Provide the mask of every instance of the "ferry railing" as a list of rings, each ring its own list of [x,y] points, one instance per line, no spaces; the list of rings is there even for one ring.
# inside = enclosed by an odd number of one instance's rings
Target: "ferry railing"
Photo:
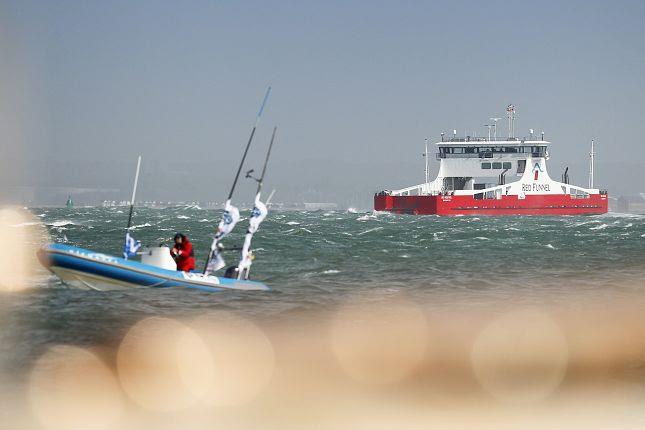
[[[538,138],[533,136],[525,137],[490,137],[492,138],[484,137],[469,136],[461,137],[448,137],[442,136],[441,142],[503,142],[545,142],[542,138]]]
[[[536,158],[544,157],[547,155],[546,152],[533,152],[529,153],[519,152],[485,152],[481,153],[464,153],[460,154],[448,153],[436,153],[436,159],[438,160],[446,158],[476,158],[480,159],[489,158],[494,158],[496,155],[511,156],[519,158],[526,158],[530,156]]]

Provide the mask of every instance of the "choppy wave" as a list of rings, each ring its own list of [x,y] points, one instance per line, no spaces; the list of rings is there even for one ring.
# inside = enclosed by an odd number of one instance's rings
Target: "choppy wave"
[[[44,225],[55,227],[62,227],[70,225],[75,225],[77,224],[73,221],[69,220],[56,220],[58,221],[49,222]]]
[[[132,230],[136,230],[142,228],[148,227],[152,227],[152,224],[146,222],[146,223],[134,225],[129,228]]]

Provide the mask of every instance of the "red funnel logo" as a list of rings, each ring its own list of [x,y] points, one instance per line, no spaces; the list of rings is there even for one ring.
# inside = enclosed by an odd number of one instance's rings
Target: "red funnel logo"
[[[539,172],[543,171],[542,170],[539,163],[535,163],[534,168],[534,181],[537,181],[539,176]]]

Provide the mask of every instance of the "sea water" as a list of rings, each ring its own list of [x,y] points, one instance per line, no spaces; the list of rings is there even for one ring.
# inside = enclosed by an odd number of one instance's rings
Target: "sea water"
[[[111,292],[84,291],[65,288],[58,278],[43,269],[32,289],[16,294],[4,294],[0,306],[0,317],[4,324],[0,353],[10,366],[27,363],[51,345],[66,343],[86,346],[116,342],[133,323],[148,316],[183,317],[210,310],[228,310],[256,318],[280,318],[291,313],[326,310],[347,301],[405,296],[409,300],[422,301],[428,306],[463,308],[484,303],[493,305],[510,300],[538,306],[547,301],[574,303],[582,298],[612,298],[639,292],[645,285],[645,216],[610,214],[598,216],[552,217],[463,217],[409,216],[381,213],[346,211],[285,212],[271,211],[252,241],[256,257],[250,275],[272,287],[268,292],[225,291],[217,294],[187,289],[139,289]],[[31,208],[48,230],[51,240],[109,254],[121,255],[128,208]],[[192,206],[159,209],[136,208],[131,235],[148,247],[171,243],[175,232],[183,232],[193,241],[198,269],[202,267],[221,212]],[[240,247],[249,214],[244,214],[234,233],[223,241],[228,248]],[[240,253],[233,251],[224,254],[229,265],[236,264]]]

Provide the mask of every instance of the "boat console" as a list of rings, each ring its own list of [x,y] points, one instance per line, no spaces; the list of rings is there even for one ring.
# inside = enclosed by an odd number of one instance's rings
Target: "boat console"
[[[141,263],[165,269],[170,270],[177,270],[177,266],[170,253],[170,248],[166,246],[158,246],[160,247],[146,248],[144,249],[141,256]]]

